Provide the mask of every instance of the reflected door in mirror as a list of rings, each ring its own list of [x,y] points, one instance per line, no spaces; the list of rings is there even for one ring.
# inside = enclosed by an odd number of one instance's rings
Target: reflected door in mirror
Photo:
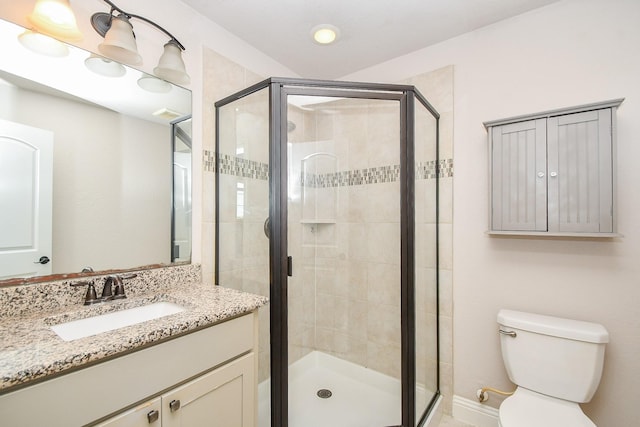
[[[52,265],[50,261],[52,245],[52,187],[53,153],[53,132],[4,120],[0,120],[0,222],[2,229],[0,236],[0,279],[51,274]]]

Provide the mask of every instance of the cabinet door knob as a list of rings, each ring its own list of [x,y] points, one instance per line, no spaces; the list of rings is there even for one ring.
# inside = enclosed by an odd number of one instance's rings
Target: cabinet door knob
[[[555,177],[557,176],[557,172],[551,172],[550,175],[551,177]]]
[[[158,420],[159,418],[159,411],[155,410],[151,410],[147,415],[149,425],[150,424]]]
[[[545,175],[545,173],[543,172],[538,172],[537,175],[539,178],[543,178]]]
[[[172,413],[180,409],[180,400],[173,400],[169,403],[169,407]]]

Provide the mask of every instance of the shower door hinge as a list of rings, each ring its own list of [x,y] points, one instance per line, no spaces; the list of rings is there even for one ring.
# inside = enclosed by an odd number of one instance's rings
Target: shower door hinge
[[[289,256],[287,258],[287,275],[290,277],[292,277],[292,269],[293,271],[292,262],[292,258],[293,257]]]

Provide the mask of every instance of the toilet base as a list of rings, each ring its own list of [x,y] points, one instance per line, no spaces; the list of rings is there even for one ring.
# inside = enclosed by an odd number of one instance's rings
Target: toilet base
[[[597,427],[584,413],[577,403],[547,396],[533,391],[518,387],[513,395],[506,399],[501,405],[499,411],[499,427]]]

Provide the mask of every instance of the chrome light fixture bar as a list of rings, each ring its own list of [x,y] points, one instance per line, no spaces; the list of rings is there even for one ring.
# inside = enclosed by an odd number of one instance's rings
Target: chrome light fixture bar
[[[142,59],[138,52],[132,25],[129,21],[134,18],[146,22],[167,35],[170,39],[164,46],[164,51],[159,61],[158,66],[154,68],[154,75],[177,84],[187,84],[191,81],[181,55],[185,48],[172,34],[156,23],[144,17],[126,12],[109,0],[102,0],[111,7],[110,13],[99,12],[92,15],[91,22],[93,28],[106,40],[98,46],[101,53],[113,59],[132,65],[138,65],[142,63]],[[113,14],[118,11],[118,15]]]

